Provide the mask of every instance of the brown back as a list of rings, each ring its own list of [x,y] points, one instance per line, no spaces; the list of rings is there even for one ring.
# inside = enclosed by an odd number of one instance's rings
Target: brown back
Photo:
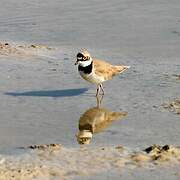
[[[95,67],[95,73],[99,76],[103,76],[105,80],[106,80],[112,79],[113,75],[114,77],[115,75],[120,73],[127,69],[125,66],[115,66],[108,63],[104,61],[96,59],[93,59],[94,69]]]

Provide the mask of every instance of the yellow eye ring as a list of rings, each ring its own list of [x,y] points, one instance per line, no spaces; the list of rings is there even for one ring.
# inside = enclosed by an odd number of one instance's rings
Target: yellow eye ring
[[[84,56],[83,59],[84,60],[86,60],[88,58]]]

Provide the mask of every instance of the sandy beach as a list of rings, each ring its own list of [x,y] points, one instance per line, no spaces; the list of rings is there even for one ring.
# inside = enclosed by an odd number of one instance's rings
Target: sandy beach
[[[176,180],[180,178],[180,155],[179,151],[180,141],[180,36],[180,2],[176,0],[171,1],[163,0],[154,1],[136,0],[127,0],[73,1],[41,1],[29,0],[29,2],[8,0],[1,0],[0,13],[0,80],[1,84],[0,89],[0,179],[107,179],[168,179]],[[80,77],[74,64],[76,60],[76,54],[80,48],[87,48],[93,56],[117,65],[123,64],[131,66],[129,70],[103,85],[106,93],[102,101],[101,109],[96,109],[95,86],[86,82]],[[79,126],[87,121],[81,117],[92,110],[92,125],[94,122],[92,139],[89,145],[79,145],[76,135],[80,132]],[[143,150],[156,144],[149,153]],[[98,121],[93,121],[103,114],[107,115]],[[116,114],[118,118],[112,117],[112,112]]]

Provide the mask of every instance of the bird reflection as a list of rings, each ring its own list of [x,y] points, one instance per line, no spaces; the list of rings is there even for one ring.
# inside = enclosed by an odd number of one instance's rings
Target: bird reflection
[[[103,97],[97,97],[97,106],[95,107],[93,107],[85,111],[81,116],[79,120],[79,131],[77,135],[76,135],[78,143],[81,144],[90,144],[91,141],[94,133],[98,133],[104,130],[109,126],[110,126],[113,121],[122,119],[124,117],[129,113],[125,112],[115,112],[102,107],[101,108],[101,104]]]

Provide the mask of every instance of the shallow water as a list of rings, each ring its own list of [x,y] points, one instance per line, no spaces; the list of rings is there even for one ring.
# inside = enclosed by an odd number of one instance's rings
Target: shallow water
[[[78,133],[78,127],[79,119],[85,111],[96,106],[95,89],[96,87],[83,81],[78,74],[71,60],[71,54],[67,52],[63,54],[58,52],[58,56],[55,52],[52,57],[61,57],[60,60],[56,60],[43,57],[36,57],[28,59],[12,57],[3,57],[1,60],[1,67],[0,71],[1,81],[1,93],[0,97],[1,105],[1,128],[0,132],[1,150],[5,150],[32,144],[61,143],[69,147],[78,147],[75,135]],[[124,111],[129,113],[126,117],[120,121],[115,122],[102,132],[95,135],[90,146],[101,146],[122,144],[129,147],[144,147],[148,145],[156,143],[171,144],[179,144],[179,115],[170,112],[161,108],[161,104],[179,96],[179,81],[175,79],[171,76],[167,77],[164,73],[174,74],[178,73],[179,66],[177,61],[170,63],[166,61],[153,62],[147,61],[134,62],[126,57],[126,61],[132,65],[131,69],[110,81],[105,84],[105,95],[102,102],[102,107],[111,111],[120,112]],[[62,60],[68,57],[69,60]]]

